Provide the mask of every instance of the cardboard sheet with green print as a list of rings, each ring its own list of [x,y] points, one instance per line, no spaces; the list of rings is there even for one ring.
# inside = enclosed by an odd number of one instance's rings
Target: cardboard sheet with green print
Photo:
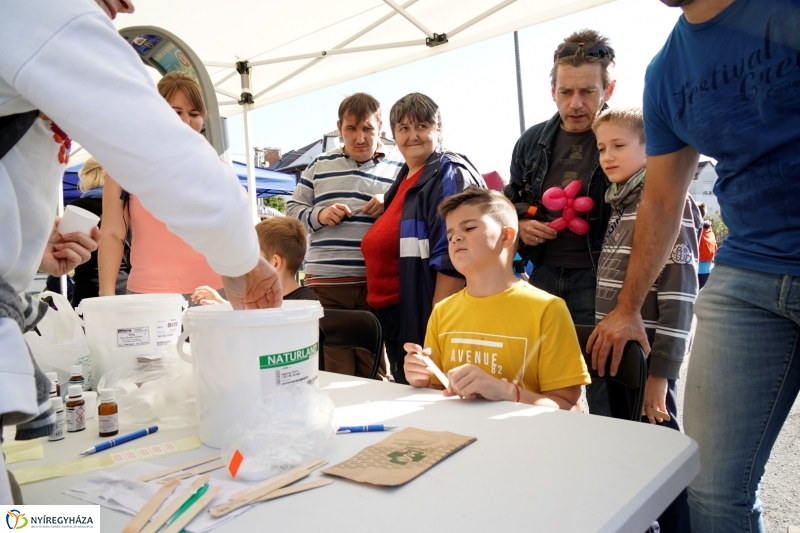
[[[322,471],[325,474],[337,476],[359,482],[383,486],[398,486],[410,481],[451,455],[474,442],[477,438],[464,436],[448,432],[431,432],[410,427],[396,433],[377,444],[366,448],[348,460]]]

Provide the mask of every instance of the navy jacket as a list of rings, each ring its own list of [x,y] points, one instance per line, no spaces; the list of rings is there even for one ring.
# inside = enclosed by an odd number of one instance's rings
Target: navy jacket
[[[510,182],[504,189],[504,194],[514,203],[521,218],[529,206],[535,206],[542,210],[543,182],[548,170],[552,152],[552,146],[561,124],[560,114],[556,113],[552,118],[526,130],[517,142],[513,150],[510,171]],[[605,201],[605,192],[609,183],[599,163],[599,157],[595,156],[588,188],[588,195],[594,200],[594,208],[589,214],[588,220],[590,227],[587,237],[594,272],[596,273],[604,236],[611,210]],[[545,243],[530,247],[520,245],[519,253],[536,264],[546,245]]]
[[[400,226],[400,257],[399,261],[401,322],[399,326],[399,350],[403,353],[402,347],[405,341],[423,345],[428,320],[431,313],[437,272],[456,277],[463,277],[454,269],[449,256],[445,225],[444,221],[438,213],[438,207],[442,200],[459,192],[472,185],[486,188],[485,182],[479,172],[465,156],[447,151],[437,150],[430,157],[417,183],[407,191],[402,210]],[[395,182],[385,196],[385,209],[392,203],[401,182],[407,175],[410,168],[404,163]]]

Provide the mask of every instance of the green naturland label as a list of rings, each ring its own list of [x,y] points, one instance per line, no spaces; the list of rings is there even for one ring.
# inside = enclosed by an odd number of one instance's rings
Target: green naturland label
[[[270,369],[300,363],[306,361],[312,356],[318,353],[319,345],[318,342],[310,346],[302,349],[289,352],[260,356],[260,369]]]

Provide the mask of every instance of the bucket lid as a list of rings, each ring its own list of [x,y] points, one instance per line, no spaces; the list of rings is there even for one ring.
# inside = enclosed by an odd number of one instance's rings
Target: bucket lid
[[[88,310],[101,310],[105,311],[126,310],[136,310],[149,309],[154,305],[176,305],[188,306],[185,298],[180,294],[159,294],[137,294],[106,296],[87,298],[80,301],[79,308],[79,315]]]
[[[183,324],[185,328],[190,329],[197,327],[209,328],[218,327],[246,327],[272,325],[278,325],[320,319],[324,313],[322,306],[316,300],[290,300],[283,302],[282,307],[278,308],[249,310],[233,310],[230,304],[222,304],[193,307],[186,311],[183,318]]]

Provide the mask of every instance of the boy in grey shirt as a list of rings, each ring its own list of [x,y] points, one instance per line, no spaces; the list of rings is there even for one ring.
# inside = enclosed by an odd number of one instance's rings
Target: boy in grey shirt
[[[676,383],[690,337],[697,286],[698,245],[702,223],[700,212],[692,197],[687,194],[680,232],[667,261],[645,300],[641,312],[651,349],[648,359],[648,377],[645,393],[644,407],[668,413],[669,419],[648,412],[642,420],[680,430],[677,422]],[[611,184],[604,197],[612,209],[600,257],[596,297],[596,322],[602,320],[615,306],[628,266],[635,222],[645,180],[645,139],[643,115],[640,109],[608,109],[597,118],[593,126],[595,132],[601,165]],[[689,531],[689,514],[685,490],[658,519],[662,532]],[[609,380],[607,388],[612,417],[630,419],[633,399],[628,388]]]

